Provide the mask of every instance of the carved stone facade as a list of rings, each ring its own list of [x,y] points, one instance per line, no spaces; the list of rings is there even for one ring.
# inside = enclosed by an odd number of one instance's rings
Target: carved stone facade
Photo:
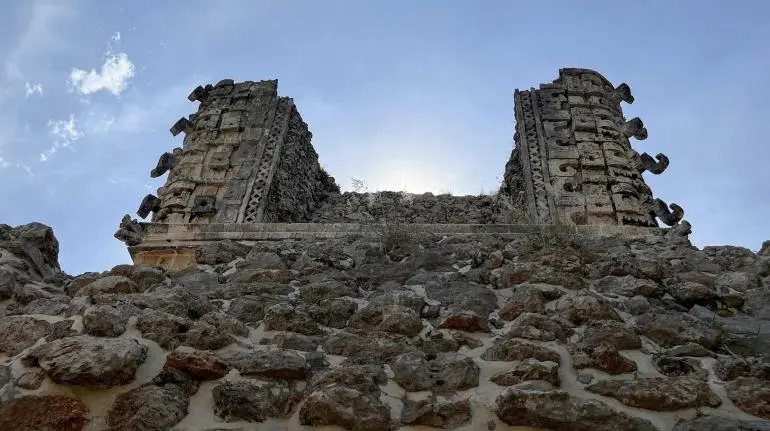
[[[560,70],[558,80],[524,91],[516,90],[514,97],[516,128],[514,137],[515,147],[510,160],[506,166],[505,180],[501,191],[513,197],[523,196],[532,223],[539,224],[608,224],[658,227],[656,217],[671,227],[679,222],[683,215],[682,208],[675,204],[669,207],[661,200],[655,198],[641,175],[645,170],[655,174],[663,173],[670,161],[664,154],[658,154],[655,159],[646,153],[639,155],[630,145],[629,138],[647,139],[647,131],[639,117],[626,121],[621,108],[620,102],[632,103],[634,99],[628,85],[624,83],[615,87],[599,73],[585,69],[568,68]]]
[[[255,223],[263,221],[273,179],[283,159],[292,159],[310,180],[306,182],[304,189],[298,191],[302,200],[307,201],[328,192],[339,191],[331,178],[324,175],[318,164],[318,157],[310,144],[310,134],[290,98],[277,96],[277,80],[237,83],[227,78],[213,86],[197,87],[188,98],[200,102],[198,112],[176,122],[170,130],[173,135],[185,134],[183,146],[161,155],[157,165],[150,173],[151,177],[158,177],[169,172],[166,184],[158,190],[158,197],[152,194],[145,197],[137,214],[144,219],[152,212],[152,222],[176,224],[187,223],[207,224],[212,223]],[[275,198],[298,199],[296,195],[288,196],[284,194]],[[272,206],[278,206],[279,202],[273,202]]]
[[[352,223],[404,223],[464,226],[470,230],[497,225],[581,225],[657,227],[656,216],[669,226],[678,224],[683,214],[681,207],[655,199],[641,175],[644,170],[660,175],[670,163],[665,155],[638,154],[630,147],[629,138],[645,139],[648,133],[639,117],[626,121],[619,103],[633,101],[629,86],[623,83],[616,88],[597,72],[584,69],[561,69],[559,78],[551,84],[515,93],[515,148],[506,166],[501,192],[492,196],[464,197],[416,195],[388,192],[371,194],[341,193],[334,180],[319,165],[318,156],[311,143],[312,136],[291,98],[278,96],[276,80],[237,83],[229,79],[194,89],[187,99],[200,102],[197,113],[179,119],[169,130],[175,136],[184,132],[183,145],[162,154],[149,176],[156,178],[168,173],[165,185],[142,200],[136,215],[151,222],[142,222],[125,215],[115,236],[127,244],[135,263],[146,263],[169,267],[184,267],[195,263],[195,248],[204,243],[226,239],[244,240],[244,234],[280,236],[284,234],[270,230],[282,223],[316,223],[320,232],[335,223],[348,230]]]

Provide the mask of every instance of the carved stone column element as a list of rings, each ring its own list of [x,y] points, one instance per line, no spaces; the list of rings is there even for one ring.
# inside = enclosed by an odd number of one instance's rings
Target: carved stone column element
[[[658,175],[665,170],[669,162],[665,155],[659,153],[656,160],[646,154],[640,156],[632,147],[628,139],[645,140],[649,134],[640,118],[625,119],[620,103],[634,101],[630,87],[624,83],[616,87],[600,74],[588,69],[567,68],[559,70],[559,77],[551,83],[527,90],[516,90],[514,98],[516,126],[514,137],[515,149],[506,167],[504,190],[512,196],[524,191],[532,223],[541,224],[561,223],[570,224],[614,224],[656,227],[656,207],[653,203],[652,193],[640,174],[646,170]],[[665,220],[672,221],[676,215],[666,215]]]

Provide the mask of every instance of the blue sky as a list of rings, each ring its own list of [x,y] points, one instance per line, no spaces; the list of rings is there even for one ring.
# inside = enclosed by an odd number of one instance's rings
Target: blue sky
[[[51,225],[60,241],[60,260],[66,272],[100,271],[130,260],[123,244],[111,237],[124,213],[134,213],[142,197],[162,185],[164,179],[148,177],[160,154],[180,144],[182,135],[174,138],[167,130],[179,118],[197,110],[185,97],[195,86],[230,78],[240,81],[279,78],[279,94],[293,97],[314,135],[314,143],[322,163],[345,189],[351,189],[351,177],[365,180],[371,190],[388,189],[476,194],[496,188],[513,145],[513,91],[556,79],[559,67],[595,68],[616,84],[628,82],[637,101],[624,107],[627,118],[641,117],[649,131],[648,140],[631,142],[639,152],[667,153],[672,164],[662,176],[645,176],[658,198],[681,204],[694,228],[695,245],[735,244],[757,250],[763,240],[770,239],[770,25],[770,1],[598,1],[322,0],[115,1],[93,0],[0,0],[0,138],[0,223],[15,225],[36,221]]]

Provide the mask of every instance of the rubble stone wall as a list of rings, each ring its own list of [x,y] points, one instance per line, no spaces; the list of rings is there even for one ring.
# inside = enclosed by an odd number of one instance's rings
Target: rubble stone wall
[[[556,228],[510,238],[492,234],[439,235],[402,229],[327,239],[287,239],[246,243],[227,241],[208,243],[195,250],[197,265],[178,272],[145,265],[120,265],[100,273],[66,274],[57,267],[58,244],[49,226],[34,224],[15,227],[0,225],[0,430],[281,430],[340,429],[366,431],[445,429],[468,430],[546,429],[559,430],[770,430],[770,241],[757,253],[737,246],[694,248],[681,228],[660,235],[599,237]]]

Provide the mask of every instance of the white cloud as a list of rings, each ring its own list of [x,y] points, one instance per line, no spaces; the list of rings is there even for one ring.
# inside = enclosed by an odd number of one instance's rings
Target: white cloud
[[[103,90],[108,91],[117,97],[127,88],[128,82],[135,74],[135,66],[124,52],[116,55],[108,55],[99,72],[94,69],[87,71],[77,68],[73,68],[70,74],[70,79],[69,83],[80,93],[86,95]]]
[[[48,123],[49,133],[54,138],[53,145],[47,150],[40,154],[40,161],[45,162],[55,153],[61,148],[66,148],[71,146],[73,142],[83,137],[84,133],[78,129],[75,116],[74,114],[70,114],[69,120],[59,120],[55,121],[51,120]]]
[[[3,157],[0,157],[0,168],[6,168],[10,165],[9,164]]]
[[[116,32],[111,36],[111,40],[117,42],[119,42],[121,39],[121,34],[118,30],[118,32]]]
[[[25,90],[26,92],[25,97],[28,97],[27,98],[36,94],[41,95],[43,94],[43,89],[42,84],[31,84],[27,81],[25,84]]]

